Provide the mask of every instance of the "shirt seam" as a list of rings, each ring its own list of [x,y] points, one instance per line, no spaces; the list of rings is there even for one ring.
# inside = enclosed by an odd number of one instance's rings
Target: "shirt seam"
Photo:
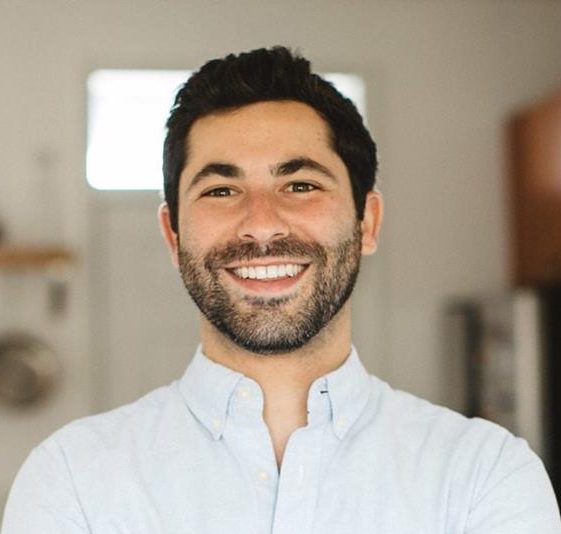
[[[470,507],[468,515],[483,501],[485,500],[492,491],[510,477],[532,465],[535,463],[533,459],[530,459],[521,465],[505,474],[490,487],[491,488],[486,489]],[[492,474],[495,470],[500,461],[505,448],[510,437],[507,435],[504,440],[496,459],[492,467],[488,472],[482,485],[483,491]]]
[[[76,483],[72,474],[72,471],[69,464],[68,459],[63,448],[59,442],[55,439],[52,440],[56,445],[60,452],[71,483],[72,487],[74,493],[81,513],[84,519],[87,530],[89,534],[93,534],[91,527],[87,518],[83,504],[78,491]]]

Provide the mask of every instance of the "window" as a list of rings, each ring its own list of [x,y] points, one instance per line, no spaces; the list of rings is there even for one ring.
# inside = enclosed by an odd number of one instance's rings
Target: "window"
[[[165,122],[177,91],[189,76],[191,71],[135,70],[107,70],[96,70],[88,77],[88,105],[87,180],[91,187],[100,190],[162,190],[162,148],[165,132]],[[361,113],[365,117],[365,87],[363,79],[355,75],[332,73],[323,76],[336,86],[339,91],[353,101]]]

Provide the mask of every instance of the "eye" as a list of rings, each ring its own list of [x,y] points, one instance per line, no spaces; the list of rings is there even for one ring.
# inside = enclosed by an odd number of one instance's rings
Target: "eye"
[[[287,190],[291,192],[298,193],[306,193],[318,189],[318,187],[310,183],[306,182],[293,182],[287,186]]]
[[[229,187],[223,187],[225,186],[221,187],[217,187],[207,191],[202,194],[202,196],[215,197],[225,197],[232,196],[236,192]]]

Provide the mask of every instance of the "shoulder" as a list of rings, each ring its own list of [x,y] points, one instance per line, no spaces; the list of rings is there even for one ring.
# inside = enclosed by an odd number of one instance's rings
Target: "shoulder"
[[[405,392],[394,389],[372,376],[374,391],[370,425],[376,427],[393,459],[402,467],[407,466],[411,480],[420,480],[424,491],[430,492],[429,487],[439,488],[433,499],[439,499],[444,493],[450,506],[465,515],[462,520],[477,532],[518,532],[519,525],[532,525],[544,532],[559,532],[559,514],[550,482],[541,459],[531,450],[526,441],[493,422],[478,418],[470,418],[447,408],[432,403]]]
[[[492,422],[479,418],[470,418],[460,413],[443,406],[438,405],[406,392],[393,388],[386,383],[371,375],[374,402],[373,404],[375,419],[379,420],[381,425],[387,425],[402,438],[407,438],[411,442],[431,440],[436,440],[444,446],[452,446],[462,443],[469,447],[487,445],[501,448],[505,442],[514,437],[508,430]]]
[[[36,450],[62,454],[69,467],[75,467],[82,463],[91,463],[110,455],[114,458],[120,454],[126,455],[135,449],[140,450],[145,449],[154,441],[155,437],[169,433],[170,427],[178,424],[178,418],[189,420],[190,414],[183,401],[175,383],[159,388],[131,403],[104,413],[89,416],[70,422],[55,432],[38,446]]]
[[[508,430],[490,421],[479,418],[470,418],[448,408],[434,404],[405,392],[391,388],[388,384],[372,377],[374,389],[377,393],[370,418],[370,424],[377,428],[388,448],[403,458],[410,458],[433,470],[439,469],[447,472],[450,477],[460,479],[464,482],[469,478],[474,490],[488,479],[489,475],[493,473],[499,476],[502,469],[512,471],[529,466],[533,469],[543,470],[542,462],[530,448],[525,440],[514,435]]]
[[[164,457],[173,445],[174,426],[190,428],[189,422],[192,418],[177,389],[175,382],[168,386],[157,389],[132,403],[105,413],[82,418],[74,421],[61,428],[33,449],[20,469],[12,486],[6,507],[5,518],[8,532],[89,532],[83,510],[87,500],[88,506],[104,506],[107,493],[128,483],[141,473],[141,468],[151,462],[145,461],[154,457],[153,449],[155,444],[163,444],[155,449]],[[51,512],[58,509],[57,515]]]

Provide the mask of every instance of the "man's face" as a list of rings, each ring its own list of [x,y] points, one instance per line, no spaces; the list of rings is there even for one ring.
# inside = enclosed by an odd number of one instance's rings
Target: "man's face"
[[[207,320],[226,336],[244,349],[260,354],[286,353],[301,347],[325,327],[346,302],[351,292],[358,273],[362,245],[360,224],[356,219],[349,176],[344,163],[329,145],[328,128],[323,119],[309,106],[295,102],[264,102],[205,117],[194,123],[188,138],[187,164],[181,175],[179,194],[178,262],[185,286]]]

